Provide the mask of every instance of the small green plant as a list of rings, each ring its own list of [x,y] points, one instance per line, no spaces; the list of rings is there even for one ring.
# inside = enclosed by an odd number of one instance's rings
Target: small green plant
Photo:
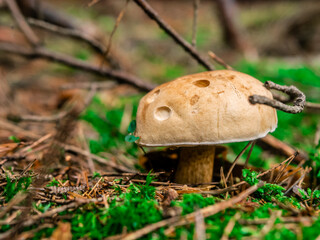
[[[149,173],[146,179],[146,184],[142,185],[134,184],[130,185],[126,192],[119,191],[119,196],[111,201],[109,208],[99,208],[95,205],[89,205],[83,210],[78,209],[72,221],[73,238],[87,237],[95,239],[98,239],[122,233],[125,228],[127,232],[133,231],[143,227],[148,224],[154,223],[162,220],[162,215],[157,202],[155,199],[155,188],[150,185],[154,179]],[[160,236],[162,231],[157,231]],[[117,185],[114,187],[117,189]]]
[[[151,172],[147,175],[146,179],[146,183],[144,184],[131,184],[128,189],[129,191],[129,198],[140,198],[149,200],[154,199],[155,195],[155,187],[151,186],[151,183],[155,180],[154,178],[151,174]]]
[[[43,213],[47,211],[52,205],[50,201],[48,204],[43,204],[41,203],[38,205],[34,202],[32,203],[34,208]]]
[[[21,177],[20,179],[16,180],[11,180],[9,176],[6,176],[6,179],[7,183],[4,189],[5,202],[7,202],[11,200],[19,191],[26,191],[31,183],[32,181],[31,177],[30,176],[26,177]]]
[[[60,185],[59,181],[57,181],[54,177],[46,186],[46,187],[50,187],[54,186],[58,187]]]
[[[93,179],[97,178],[101,178],[101,174],[97,172],[94,172],[92,178]]]
[[[22,141],[20,139],[13,135],[12,135],[8,137],[8,139],[16,143],[20,143]]]
[[[135,96],[133,97],[128,97],[125,99],[119,99],[119,104],[112,108],[110,108],[104,105],[99,98],[95,97],[89,107],[84,113],[81,117],[84,121],[88,122],[98,134],[98,137],[95,139],[89,139],[89,145],[90,151],[95,154],[105,151],[109,151],[114,149],[121,150],[119,149],[125,150],[128,154],[132,156],[136,156],[138,148],[136,144],[126,144],[126,134],[124,134],[119,131],[123,116],[125,107],[126,104],[130,103],[133,107],[133,113],[131,117],[134,118],[137,110],[138,101],[140,98],[140,96]],[[127,140],[133,142],[137,140],[131,133]],[[129,127],[132,131],[133,124]],[[105,112],[105,115],[100,114]]]
[[[243,177],[246,182],[252,186],[258,184],[259,180],[257,177],[258,175],[258,173],[254,171],[252,171],[249,169],[243,169],[242,172]]]
[[[134,142],[140,138],[133,135],[136,128],[136,120],[132,120],[129,125],[128,130],[128,132],[129,134],[125,136],[125,141],[128,142]]]
[[[279,197],[283,197],[284,193],[283,193],[285,189],[282,187],[278,185],[269,183],[266,183],[266,184],[258,189],[257,192],[259,198],[263,199],[268,202],[271,202],[273,198],[277,199],[278,200],[281,198]]]
[[[299,189],[299,192],[301,196],[301,199],[307,201],[311,201],[312,199],[312,204],[319,204],[320,202],[320,190],[316,190],[312,191],[309,187],[305,192],[303,189]]]

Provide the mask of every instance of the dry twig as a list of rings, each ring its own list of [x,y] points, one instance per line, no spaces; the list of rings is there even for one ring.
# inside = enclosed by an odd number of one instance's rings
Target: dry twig
[[[150,91],[156,86],[150,83],[145,82],[138,78],[125,72],[111,69],[105,67],[101,70],[99,67],[74,58],[64,54],[53,52],[45,48],[40,47],[33,49],[29,49],[19,45],[10,43],[6,43],[2,42],[0,45],[0,51],[4,51],[10,53],[17,54],[29,58],[40,58],[45,59],[51,61],[60,63],[70,67],[76,68],[96,74],[104,77],[108,77],[113,79],[120,83],[125,83],[136,87],[141,90],[146,91]]]
[[[276,100],[267,98],[268,97],[257,95],[253,95],[249,97],[249,101],[253,104],[259,103],[260,104],[264,104],[285,112],[290,113],[296,114],[301,112],[304,108],[306,97],[304,93],[294,86],[282,86],[270,81],[266,81],[264,85],[267,89],[274,89],[283,92],[287,94],[291,97],[293,98],[293,106],[290,106]]]
[[[16,2],[16,0],[5,0],[6,3],[11,12],[13,17],[16,21],[18,25],[21,30],[25,35],[30,43],[34,46],[38,46],[40,43],[40,41],[36,35],[30,27],[26,21],[18,6]]]
[[[123,8],[120,12],[116,20],[116,22],[109,37],[108,43],[105,52],[103,54],[104,57],[101,63],[101,65],[100,67],[102,68],[104,63],[104,59],[108,57],[112,44],[112,40],[115,33],[123,17],[128,5],[130,0],[126,0],[125,6]]]
[[[228,181],[229,178],[232,172],[232,171],[236,164],[238,160],[239,158],[240,160],[240,158],[249,147],[249,146],[253,144],[254,141],[250,141],[243,149],[238,155],[235,159],[230,168],[229,169],[229,170],[226,177],[226,181]]]
[[[28,23],[33,26],[49,31],[53,33],[57,33],[63,36],[66,36],[86,43],[94,50],[98,53],[103,55],[105,51],[106,53],[106,47],[99,41],[94,38],[94,37],[87,33],[75,28],[68,28],[59,26],[40,20],[32,18],[28,18]],[[120,69],[121,67],[119,63],[113,58],[108,55],[109,56],[105,56],[105,60],[107,60],[107,61],[113,69]]]
[[[192,35],[192,39],[191,43],[193,47],[196,47],[196,40],[197,30],[198,14],[200,2],[200,0],[193,0],[193,18]]]
[[[231,66],[226,63],[223,59],[219,57],[214,53],[211,51],[209,51],[208,54],[212,59],[222,66],[229,70],[234,70]]]
[[[119,171],[129,173],[134,173],[136,172],[123,166],[118,165],[111,161],[109,161],[103,158],[84,150],[79,148],[75,146],[68,145],[60,142],[59,144],[67,151],[71,151],[82,155],[87,157],[91,157],[92,159],[97,161],[110,167]]]

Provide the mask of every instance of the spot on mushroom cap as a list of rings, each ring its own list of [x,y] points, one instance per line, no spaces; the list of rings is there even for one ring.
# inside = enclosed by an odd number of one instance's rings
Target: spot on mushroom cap
[[[140,137],[138,144],[145,146],[180,146],[207,145],[231,142],[247,141],[263,137],[269,132],[274,131],[277,126],[277,119],[276,110],[269,106],[257,104],[253,106],[248,100],[249,96],[256,94],[272,98],[271,92],[265,88],[260,81],[246,74],[229,70],[218,70],[185,76],[159,86],[143,97],[140,101],[137,114],[137,126],[135,135]]]

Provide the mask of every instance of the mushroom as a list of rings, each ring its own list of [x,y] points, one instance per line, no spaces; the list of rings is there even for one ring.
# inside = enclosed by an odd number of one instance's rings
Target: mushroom
[[[215,145],[225,143],[249,141],[263,137],[277,128],[277,117],[275,108],[264,105],[253,105],[248,101],[248,97],[255,94],[272,98],[271,92],[263,86],[262,82],[246,74],[230,70],[218,70],[184,76],[155,88],[141,99],[138,107],[136,123],[137,123],[135,135],[139,138],[137,144],[150,147],[162,146],[181,147],[178,166],[175,176],[175,181],[184,184],[208,183],[212,181],[214,163]]]

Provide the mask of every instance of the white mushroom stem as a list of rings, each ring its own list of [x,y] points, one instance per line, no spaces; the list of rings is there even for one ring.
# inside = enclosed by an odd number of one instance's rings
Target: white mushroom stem
[[[215,146],[197,146],[195,147],[182,147],[180,151],[180,157],[177,170],[175,176],[175,182],[183,184],[192,184],[207,183],[212,181],[213,173],[214,162],[215,150]]]

